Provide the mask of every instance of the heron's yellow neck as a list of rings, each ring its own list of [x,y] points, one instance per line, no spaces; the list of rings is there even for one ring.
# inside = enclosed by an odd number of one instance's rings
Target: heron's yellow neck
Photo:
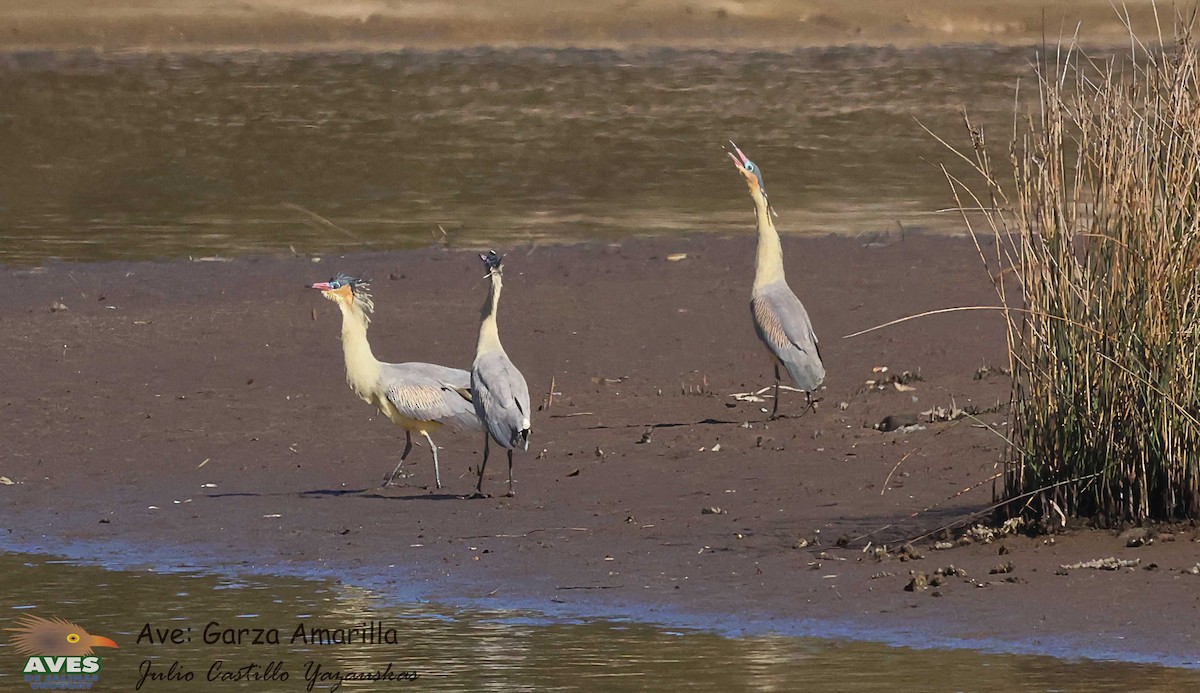
[[[758,240],[755,267],[754,289],[785,280],[782,251],[779,235],[772,222],[766,199],[758,189],[752,189],[751,194],[755,204],[757,224]]]
[[[380,376],[380,363],[374,356],[367,338],[367,330],[368,318],[356,305],[338,301],[342,312],[342,339],[347,381],[354,392],[364,399],[370,401],[372,391]]]
[[[497,321],[497,313],[502,284],[501,276],[497,273],[493,273],[489,276],[491,281],[488,295],[481,309],[481,323],[477,346],[477,354],[481,354],[502,349],[498,334]]]

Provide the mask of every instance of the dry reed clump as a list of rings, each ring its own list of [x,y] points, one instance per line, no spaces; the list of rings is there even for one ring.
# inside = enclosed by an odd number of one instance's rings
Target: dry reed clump
[[[1187,33],[1174,42],[1149,47],[1133,39],[1129,53],[1098,60],[1072,47],[1038,63],[1037,100],[1017,122],[1003,184],[980,130],[967,121],[974,149],[962,154],[986,180],[987,193],[975,194],[956,177],[947,175],[984,262],[1000,261],[992,276],[1007,319],[1012,386],[1010,447],[1007,454],[1001,511],[1004,516],[1020,515],[1057,525],[1070,516],[1094,518],[1103,524],[1196,517],[1200,512],[1200,163],[1200,59]]]

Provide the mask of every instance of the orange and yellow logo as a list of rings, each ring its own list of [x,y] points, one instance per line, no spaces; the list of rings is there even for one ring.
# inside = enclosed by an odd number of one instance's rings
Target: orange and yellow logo
[[[27,615],[19,620],[16,628],[6,629],[16,634],[12,639],[12,645],[19,653],[27,656],[23,671],[26,681],[35,689],[89,689],[97,679],[101,668],[100,657],[93,654],[93,648],[98,647],[118,648],[117,644],[109,638],[90,634],[77,624],[61,619],[50,619]]]

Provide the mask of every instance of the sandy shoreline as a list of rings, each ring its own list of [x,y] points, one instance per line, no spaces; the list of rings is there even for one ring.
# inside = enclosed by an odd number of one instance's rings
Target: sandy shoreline
[[[978,312],[945,315],[844,341],[841,335],[924,309],[993,302],[990,288],[969,240],[911,235],[870,244],[855,238],[785,238],[790,281],[811,311],[830,371],[819,412],[766,424],[758,405],[729,397],[769,384],[769,372],[746,311],[754,243],[751,233],[739,237],[636,240],[615,244],[510,249],[501,335],[539,404],[555,382],[554,407],[536,413],[530,453],[517,457],[517,498],[465,501],[482,443],[473,435],[441,434],[444,494],[417,487],[376,489],[403,446],[402,436],[350,393],[343,380],[336,310],[302,285],[341,271],[371,276],[378,310],[369,334],[380,359],[470,364],[483,285],[472,252],[438,249],[324,258],[256,258],[219,262],[53,264],[34,270],[0,269],[0,289],[19,299],[0,304],[0,346],[10,358],[0,400],[4,446],[0,511],[8,549],[119,548],[133,564],[140,556],[192,556],[200,564],[365,577],[407,594],[648,618],[670,612],[717,624],[757,623],[766,631],[810,624],[893,633],[914,646],[951,638],[1004,649],[1197,665],[1198,603],[1191,569],[1200,555],[1190,529],[1133,549],[1113,531],[1077,530],[1054,537],[1015,537],[946,550],[918,543],[919,560],[874,557],[860,540],[838,548],[839,537],[895,544],[988,505],[991,486],[947,500],[995,473],[1001,440],[969,419],[890,434],[864,427],[886,417],[951,405],[989,407],[1008,397],[1005,377],[975,377],[979,368],[1004,364],[1000,318]],[[911,391],[866,388],[877,366],[920,373]],[[951,564],[967,572],[926,591],[906,592],[910,569],[932,573]],[[1112,556],[1141,560],[1136,570],[1059,572],[1060,565]],[[432,482],[427,450],[419,448],[410,459],[414,485]],[[486,489],[502,491],[503,469],[489,473]],[[800,398],[788,397],[783,411],[799,413]],[[1000,426],[1003,412],[979,417]]]
[[[412,0],[400,3],[378,0],[338,3],[297,0],[212,1],[199,4],[183,0],[120,0],[85,7],[68,0],[14,0],[0,8],[0,49],[80,48],[122,49],[303,48],[440,48],[483,45],[605,47],[658,45],[736,49],[786,49],[799,46],[862,45],[920,46],[971,43],[1031,45],[1062,36],[1070,37],[1080,22],[1087,42],[1108,45],[1127,45],[1129,33],[1111,3],[1099,0],[1018,1],[1001,3],[963,3],[950,0],[889,3],[882,9],[875,3],[848,3],[835,0],[660,0],[645,2],[621,0],[528,0],[482,3],[459,0]],[[1143,37],[1158,33],[1151,3],[1135,3],[1127,10],[1134,26]],[[1172,26],[1170,6],[1162,7],[1160,21],[1168,32]]]

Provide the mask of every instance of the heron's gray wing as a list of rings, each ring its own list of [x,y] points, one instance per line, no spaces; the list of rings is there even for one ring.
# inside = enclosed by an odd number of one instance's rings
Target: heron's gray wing
[[[819,351],[817,338],[812,328],[807,312],[799,300],[786,285],[782,283],[752,297],[751,308],[756,330],[760,338],[785,367],[796,386],[807,391],[815,390],[824,380],[825,372]]]
[[[402,364],[382,364],[380,380],[388,399],[401,415],[419,421],[436,421],[466,428],[479,428],[480,423],[471,402],[458,391],[469,389],[470,375],[467,371],[423,363],[406,363]]]
[[[495,439],[508,447],[518,446],[520,432],[530,427],[530,409],[527,382],[502,350],[478,356],[471,372],[471,387],[476,413],[483,421]]]

